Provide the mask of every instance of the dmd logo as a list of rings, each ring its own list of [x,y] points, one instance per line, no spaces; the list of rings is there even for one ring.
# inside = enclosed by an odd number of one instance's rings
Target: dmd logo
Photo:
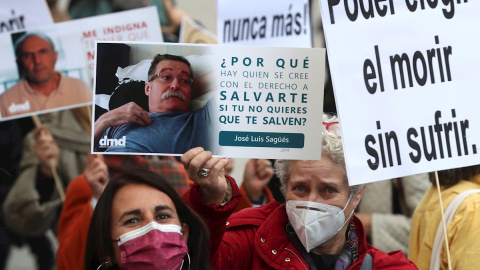
[[[104,136],[99,142],[99,147],[101,148],[116,147],[121,148],[125,148],[126,144],[126,136],[124,136],[120,139],[108,139],[107,136]]]
[[[28,100],[24,102],[26,103],[21,104],[17,104],[13,103],[10,105],[8,109],[11,114],[12,114],[25,111],[29,111],[30,109],[30,105]]]

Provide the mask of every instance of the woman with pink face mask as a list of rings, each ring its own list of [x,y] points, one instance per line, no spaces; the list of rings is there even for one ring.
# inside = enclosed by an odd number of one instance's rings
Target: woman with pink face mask
[[[130,171],[111,179],[98,201],[93,214],[88,234],[85,261],[85,269],[168,269],[177,270],[210,269],[208,251],[208,229],[198,216],[187,206],[174,189],[164,178],[157,174],[148,170],[139,169]]]

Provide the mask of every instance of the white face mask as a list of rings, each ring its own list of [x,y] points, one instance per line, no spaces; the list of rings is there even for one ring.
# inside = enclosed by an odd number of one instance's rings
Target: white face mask
[[[353,213],[353,209],[348,219],[345,221],[344,212],[351,199],[352,195],[351,193],[344,209],[335,206],[309,201],[304,201],[290,200],[286,202],[286,211],[290,222],[299,239],[308,252],[325,242],[334,236],[343,228],[350,218]]]

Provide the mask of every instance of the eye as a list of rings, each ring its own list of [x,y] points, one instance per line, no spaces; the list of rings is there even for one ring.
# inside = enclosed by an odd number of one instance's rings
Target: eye
[[[164,75],[160,75],[160,79],[163,81],[170,82],[173,80],[173,76],[171,75],[166,74]]]
[[[333,194],[337,192],[337,190],[336,189],[331,187],[327,187],[326,190],[327,193],[329,194]]]
[[[160,213],[156,215],[155,218],[157,220],[163,220],[171,218],[171,215],[167,213]]]
[[[306,191],[306,187],[303,185],[298,185],[294,187],[294,190],[300,192],[304,192]]]
[[[23,58],[28,59],[33,58],[33,53],[24,53],[23,56]]]
[[[131,218],[125,221],[124,224],[124,225],[128,225],[135,224],[141,221],[140,220],[140,219],[136,217],[135,218]]]

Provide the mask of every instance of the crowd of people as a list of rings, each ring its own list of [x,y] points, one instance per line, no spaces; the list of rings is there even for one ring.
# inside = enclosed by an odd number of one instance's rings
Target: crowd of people
[[[182,58],[159,55],[153,61],[145,91],[149,98],[149,113],[132,103],[105,114],[92,124],[91,107],[87,106],[40,115],[41,125],[35,126],[29,118],[0,122],[2,161],[0,168],[0,269],[5,269],[11,245],[28,245],[36,259],[37,269],[200,269],[434,269],[448,269],[447,252],[451,255],[452,269],[475,269],[474,259],[480,251],[478,230],[480,223],[480,165],[440,171],[438,175],[443,204],[451,214],[447,230],[450,252],[444,247],[441,231],[441,212],[434,174],[419,174],[362,185],[349,186],[341,135],[341,123],[334,111],[325,113],[317,124],[322,126],[320,160],[281,160],[249,159],[243,169],[243,179],[234,179],[230,175],[235,160],[213,156],[211,152],[194,141],[179,148],[184,154],[180,157],[127,155],[90,155],[92,131],[96,141],[106,132],[114,132],[124,125],[134,122],[142,128],[156,121],[153,113],[163,113],[165,109],[188,115],[187,121],[193,121],[187,109],[190,98],[192,70]],[[57,21],[96,15],[149,5],[157,6],[166,39],[174,42],[183,13],[170,1],[72,0],[68,14],[59,13],[53,0],[48,2]],[[172,95],[174,99],[158,98],[168,91],[181,92],[184,98]],[[46,37],[26,36],[24,40],[40,39],[45,47],[52,46]],[[54,250],[46,232],[52,232],[58,242],[58,249]],[[61,76],[53,71],[48,78],[57,86]],[[56,59],[53,46],[44,51]],[[168,68],[169,75],[162,75],[166,63],[175,68]],[[189,136],[205,139],[208,135],[196,135],[188,131]],[[30,57],[19,57],[26,61],[36,59],[36,52]],[[163,138],[165,147],[173,146]],[[22,66],[28,71],[27,62]]]

